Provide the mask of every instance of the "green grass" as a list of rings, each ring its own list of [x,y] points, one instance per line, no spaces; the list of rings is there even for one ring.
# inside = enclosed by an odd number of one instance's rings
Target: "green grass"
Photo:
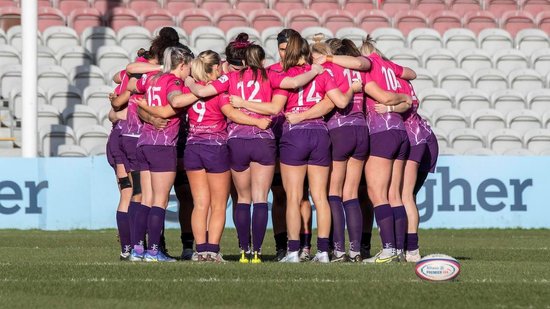
[[[115,230],[56,232],[0,230],[0,308],[25,307],[120,308],[298,308],[331,307],[335,309],[354,308],[550,308],[550,230],[435,230],[421,231],[422,254],[443,253],[459,258],[463,270],[456,282],[436,283],[423,282],[416,277],[413,264],[369,265],[341,264],[322,265],[309,263],[295,265],[272,263],[257,265],[242,265],[234,261],[221,265],[180,262],[173,264],[144,264],[118,262]],[[222,249],[226,257],[236,260],[237,244],[234,229],[224,234]],[[180,249],[178,231],[170,230],[167,235],[172,252]],[[268,231],[264,252],[273,253],[273,235]],[[373,235],[373,243],[378,244],[378,237]]]

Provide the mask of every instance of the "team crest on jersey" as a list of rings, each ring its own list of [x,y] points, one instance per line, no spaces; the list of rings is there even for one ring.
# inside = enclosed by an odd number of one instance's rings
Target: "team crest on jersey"
[[[229,80],[227,75],[223,75],[219,77],[218,80],[219,81],[222,83],[224,83],[228,81]]]
[[[181,86],[181,81],[177,79],[175,81],[175,85],[177,86]]]

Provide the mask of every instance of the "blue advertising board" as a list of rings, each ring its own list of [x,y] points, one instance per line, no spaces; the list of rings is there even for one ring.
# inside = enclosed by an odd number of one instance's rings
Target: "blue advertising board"
[[[550,157],[462,156],[441,156],[436,173],[430,175],[417,198],[422,228],[550,228],[550,207],[547,203],[550,196],[550,174],[546,168],[550,166]],[[36,159],[14,158],[3,158],[0,163],[0,228],[60,230],[77,229],[99,229],[116,227],[115,214],[118,201],[118,193],[115,176],[104,156],[81,158],[40,158]],[[167,218],[167,227],[177,228],[177,200],[171,195]],[[231,204],[229,200],[226,225],[232,227]]]

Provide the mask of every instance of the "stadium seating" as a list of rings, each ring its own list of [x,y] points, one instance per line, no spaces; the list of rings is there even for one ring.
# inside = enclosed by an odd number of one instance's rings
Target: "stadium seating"
[[[484,138],[477,130],[469,128],[463,128],[461,129],[455,129],[449,133],[449,140],[453,148],[460,153],[463,153],[469,149],[482,148],[485,146]]]
[[[458,91],[455,95],[455,103],[456,108],[463,112],[466,116],[470,116],[475,111],[479,109],[489,109],[491,106],[491,102],[489,94],[485,90],[479,89],[463,89],[465,90]]]
[[[503,154],[505,152],[510,149],[518,149],[523,147],[522,135],[518,132],[512,129],[497,129],[492,131],[488,133],[487,142],[488,146],[494,151],[499,154]]]

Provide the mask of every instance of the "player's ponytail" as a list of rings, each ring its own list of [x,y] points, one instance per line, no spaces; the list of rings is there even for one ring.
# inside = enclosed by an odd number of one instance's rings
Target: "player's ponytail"
[[[314,35],[313,39],[314,43],[312,44],[311,45],[311,52],[313,53],[317,53],[323,55],[332,55],[332,52],[330,48],[327,44],[323,42],[325,39],[325,35],[321,33],[318,33]]]
[[[225,52],[226,56],[226,61],[230,64],[236,66],[243,66],[244,64],[245,56],[247,48],[253,44],[253,42],[249,41],[249,36],[245,33],[239,33],[237,37],[227,45]]]
[[[311,54],[308,42],[303,38],[299,34],[291,33],[289,37],[287,46],[286,50],[286,54],[283,60],[283,70],[286,72],[291,68],[299,64],[300,64],[301,59],[307,63],[312,63]]]
[[[385,60],[388,60],[383,54],[381,51],[376,48],[376,42],[370,35],[366,35],[368,36],[363,40],[363,44],[361,47],[361,53],[365,56],[367,56],[373,53],[377,54]]]
[[[261,75],[262,80],[266,80],[268,79],[266,71],[263,66],[263,62],[265,59],[265,52],[263,48],[259,45],[253,44],[247,48],[245,56],[245,64],[252,70],[253,74],[254,81],[258,80],[258,75]],[[243,75],[247,68],[243,68],[240,72],[240,78],[242,79]]]
[[[214,72],[214,65],[220,65],[221,59],[219,54],[211,50],[207,50],[200,53],[191,63],[191,74],[195,80],[200,81],[207,82],[211,80],[209,76],[211,74]]]
[[[361,52],[359,50],[355,45],[354,42],[348,39],[340,39],[334,38],[326,41],[334,55],[344,55],[356,57],[361,56]]]

